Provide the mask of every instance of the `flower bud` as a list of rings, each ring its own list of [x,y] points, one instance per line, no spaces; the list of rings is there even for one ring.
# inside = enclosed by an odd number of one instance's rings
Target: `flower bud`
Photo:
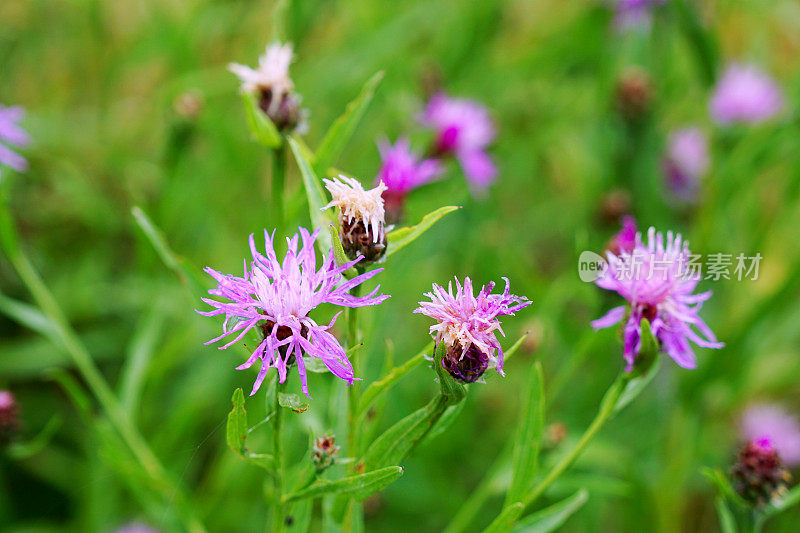
[[[15,437],[19,429],[18,410],[16,401],[12,393],[4,390],[0,390],[0,445],[6,445]]]
[[[791,479],[791,475],[784,467],[781,458],[768,438],[754,441],[750,441],[740,450],[736,462],[731,471],[735,490],[746,500],[761,507],[786,492],[787,484]]]
[[[470,344],[465,351],[459,342],[455,344],[447,347],[446,354],[442,361],[442,365],[453,378],[463,383],[473,383],[480,379],[489,366],[489,356],[483,352],[473,344]]]
[[[641,120],[650,110],[653,99],[654,92],[651,80],[648,74],[644,70],[638,69],[631,69],[623,74],[617,85],[616,94],[616,108],[625,120],[635,122]]]
[[[331,435],[327,435],[316,439],[313,448],[312,458],[317,471],[321,472],[334,464],[340,448],[339,446],[335,445],[335,436]]]

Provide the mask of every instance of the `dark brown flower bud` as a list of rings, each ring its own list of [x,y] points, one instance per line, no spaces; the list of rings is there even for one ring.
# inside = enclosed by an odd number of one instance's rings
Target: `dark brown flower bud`
[[[618,83],[615,97],[617,110],[626,120],[635,122],[641,120],[650,110],[654,95],[654,91],[651,80],[648,74],[643,69],[631,69],[624,73]]]
[[[446,354],[441,363],[444,369],[455,379],[463,383],[473,383],[480,379],[484,372],[488,369],[489,359],[488,355],[483,352],[472,344],[466,350],[458,343],[447,347]]]
[[[787,483],[791,480],[791,476],[785,468],[779,455],[768,439],[748,442],[739,452],[736,463],[731,470],[731,474],[735,490],[746,500],[758,506],[763,506],[787,491]]]

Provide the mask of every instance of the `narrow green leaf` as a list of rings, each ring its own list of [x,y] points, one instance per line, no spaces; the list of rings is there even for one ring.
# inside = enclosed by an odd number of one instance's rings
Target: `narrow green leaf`
[[[402,476],[403,468],[399,466],[392,466],[357,475],[333,481],[323,479],[316,482],[306,488],[283,497],[283,503],[287,503],[308,498],[313,498],[328,494],[336,494],[347,495],[359,501],[364,499],[372,494],[381,490]]]
[[[505,505],[521,500],[529,489],[536,474],[539,453],[544,427],[545,405],[542,365],[538,361],[532,365],[528,381],[527,392],[520,412],[512,461],[512,479],[505,500]]]
[[[390,256],[415,240],[436,223],[441,218],[445,215],[462,207],[459,206],[445,206],[425,215],[419,223],[414,226],[395,229],[387,234],[387,246],[386,257]]]
[[[297,394],[291,393],[279,393],[278,402],[281,407],[288,408],[297,413],[302,413],[308,410],[309,404],[303,400],[303,398]]]
[[[432,352],[434,343],[431,341],[419,352],[405,363],[391,370],[386,376],[379,380],[374,382],[366,389],[361,397],[359,405],[359,416],[363,416],[379,396],[388,390],[399,380],[425,361],[425,356]]]
[[[153,247],[159,257],[168,269],[172,270],[193,297],[206,297],[206,292],[198,275],[199,270],[191,265],[188,261],[177,254],[170,248],[162,232],[139,206],[134,206],[131,211],[135,221]]]
[[[57,340],[53,323],[37,308],[29,304],[12,299],[0,293],[0,311],[7,316],[19,324],[24,326],[56,342]]]
[[[287,511],[287,522],[284,529],[285,533],[307,533],[311,524],[313,504],[313,499],[304,499],[291,505]]]
[[[726,504],[725,500],[722,496],[718,496],[715,501],[715,507],[720,524],[720,531],[723,533],[737,533],[737,528],[735,519],[731,511]]]
[[[250,93],[242,93],[242,98],[248,127],[254,140],[266,147],[271,148],[276,148],[280,146],[282,141],[281,136],[274,124],[259,107],[256,96]]]
[[[333,247],[335,260],[338,267],[351,261],[347,256],[343,248],[337,229],[336,229],[332,223],[328,228]],[[343,273],[344,276],[349,279],[359,274],[355,268],[356,267],[352,267]]]
[[[343,114],[335,120],[321,142],[316,152],[316,159],[314,167],[315,173],[324,175],[330,165],[334,164],[354,133],[356,128],[373,97],[377,87],[383,77],[384,73],[380,71],[367,80],[358,96],[348,104]]]
[[[442,395],[438,395],[425,406],[402,419],[389,428],[370,445],[362,461],[366,470],[372,470],[386,465],[399,463],[424,436],[443,413],[448,403],[446,397]]]
[[[516,353],[523,343],[527,337],[529,333],[525,331],[520,337],[512,346],[504,351],[504,364]]]
[[[245,452],[245,442],[248,430],[246,412],[244,406],[244,397],[242,388],[237,388],[232,397],[233,409],[228,413],[226,433],[227,443],[232,450],[240,456],[244,456]]]
[[[19,241],[14,221],[5,196],[0,188],[0,245],[10,258],[19,254]]]
[[[582,489],[571,496],[559,502],[549,506],[526,517],[517,524],[512,531],[515,533],[547,533],[555,531],[563,525],[567,519],[580,509],[588,499],[588,492],[584,489]]]
[[[20,460],[27,459],[36,455],[45,449],[60,428],[63,421],[60,414],[53,415],[43,429],[37,435],[27,442],[15,442],[8,448],[7,453],[16,460]]]
[[[735,491],[726,475],[719,469],[706,468],[702,468],[702,473],[717,489],[720,495],[732,502],[736,504],[739,508],[746,509],[750,507],[748,503]]]
[[[452,425],[463,410],[466,403],[462,401],[453,405],[449,405],[430,431],[423,437],[423,443],[426,443],[434,439],[445,432]]]
[[[797,485],[781,496],[772,500],[769,504],[765,506],[762,512],[764,520],[765,519],[788,509],[800,503],[800,485]]]
[[[710,87],[715,83],[718,60],[718,46],[711,33],[703,27],[700,15],[695,6],[684,0],[672,0],[671,4],[678,16],[679,24],[692,48],[705,84]]]
[[[617,412],[623,409],[641,393],[653,379],[659,370],[662,358],[657,354],[653,362],[645,373],[627,380],[624,388],[614,407],[614,411]]]
[[[505,507],[502,511],[488,527],[484,531],[484,533],[500,533],[509,531],[522,513],[524,509],[524,504],[520,502],[517,502],[509,506]]]
[[[120,403],[134,421],[136,410],[147,369],[164,325],[164,311],[162,307],[156,306],[137,325],[127,350],[120,378]]]
[[[330,251],[332,243],[331,235],[328,229],[334,219],[322,209],[328,202],[320,180],[307,159],[296,139],[290,136],[288,142],[300,170],[308,201],[310,218],[314,229],[319,229],[320,233],[317,242],[319,248],[323,255],[327,255]]]
[[[271,472],[275,469],[275,463],[274,458],[271,454],[267,454],[247,452],[242,456],[250,463],[265,469]]]

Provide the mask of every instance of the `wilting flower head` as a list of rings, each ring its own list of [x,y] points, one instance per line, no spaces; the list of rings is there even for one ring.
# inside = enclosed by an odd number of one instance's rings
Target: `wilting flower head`
[[[249,240],[253,259],[248,270],[246,260],[242,277],[222,274],[208,267],[204,270],[218,282],[217,288],[209,290],[209,294],[230,301],[218,301],[203,297],[204,302],[214,307],[212,311],[198,313],[207,316],[225,315],[222,335],[205,343],[209,344],[235,334],[235,338],[219,348],[224,349],[240,340],[251,330],[257,327],[263,339],[246,362],[236,369],[248,369],[256,360],[261,359],[261,367],[250,395],[257,391],[271,366],[277,369],[280,382],[285,382],[288,366],[296,361],[303,391],[308,396],[304,356],[318,357],[332,373],[351,384],[355,379],[353,369],[342,347],[330,331],[339,313],[326,325],[319,325],[308,316],[311,310],[324,302],[344,307],[359,307],[380,304],[388,295],[377,295],[380,285],[366,296],[358,297],[348,294],[349,290],[369,279],[383,269],[375,269],[345,281],[342,273],[355,265],[362,257],[337,267],[332,248],[317,271],[314,246],[319,230],[310,235],[307,230],[301,227],[302,246],[298,253],[298,234],[287,240],[288,250],[282,263],[277,260],[271,235],[265,231],[265,256],[258,252],[252,234]]]
[[[335,444],[335,436],[331,435],[326,435],[326,436],[318,438],[314,441],[312,459],[317,470],[321,471],[333,465],[340,450],[339,446]]]
[[[254,69],[237,63],[230,63],[229,68],[242,82],[242,90],[247,93],[254,93],[259,99],[259,106],[275,124],[279,130],[305,129],[304,119],[305,111],[300,109],[301,99],[294,91],[294,86],[289,74],[289,66],[291,62],[293,53],[291,44],[281,44],[276,42],[267,46],[265,53],[258,59],[258,67]]]
[[[417,155],[411,150],[408,138],[399,138],[393,146],[386,140],[381,140],[377,142],[382,161],[382,165],[375,180],[376,185],[384,184],[386,188],[382,195],[385,203],[387,222],[398,222],[402,215],[402,210],[406,195],[412,190],[431,181],[442,170],[441,162],[436,159],[425,159],[420,161]]]
[[[14,438],[19,428],[18,413],[17,404],[14,396],[10,391],[4,390],[0,390],[0,445],[6,444]]]
[[[614,23],[617,29],[621,31],[637,27],[649,28],[652,16],[651,12],[654,6],[659,4],[663,4],[665,0],[616,0],[614,7],[615,11]]]
[[[740,423],[740,429],[743,439],[749,441],[765,441],[770,443],[776,450],[784,462],[790,466],[800,465],[800,425],[797,419],[777,405],[762,404],[749,407],[742,416]]]
[[[634,250],[617,255],[607,251],[607,266],[595,283],[602,288],[615,291],[630,303],[630,311],[624,306],[613,308],[604,316],[590,323],[595,329],[610,327],[620,322],[628,314],[624,329],[624,357],[627,362],[626,371],[631,371],[641,346],[641,321],[644,317],[649,321],[652,332],[658,340],[662,349],[682,368],[696,368],[696,358],[688,341],[693,342],[701,347],[720,348],[725,344],[719,342],[699,315],[702,303],[711,297],[711,291],[693,294],[702,274],[689,266],[690,253],[688,243],[683,241],[680,234],[674,235],[668,231],[666,239],[652,227],[648,230],[648,242],[643,244],[641,234],[637,232]]]
[[[774,81],[756,67],[752,65],[733,64],[729,66],[718,81],[710,102],[710,110],[713,120],[720,124],[726,124],[734,122],[757,123],[767,120],[778,114],[784,105],[784,99],[781,90]]]
[[[634,217],[625,214],[622,218],[622,227],[619,232],[615,234],[607,245],[606,250],[618,255],[623,252],[632,252],[636,243],[637,225]]]
[[[495,137],[495,129],[486,108],[480,104],[471,100],[448,97],[440,92],[432,97],[420,118],[422,124],[433,129],[437,136],[433,155],[455,155],[469,181],[478,188],[486,188],[494,179],[497,172],[496,168],[485,150]]]
[[[503,374],[503,352],[494,332],[499,332],[504,335],[498,317],[502,315],[512,315],[517,311],[531,304],[526,298],[509,294],[509,280],[504,278],[506,285],[503,294],[490,294],[496,284],[492,282],[482,288],[476,297],[473,293],[473,287],[470,278],[466,276],[463,286],[456,277],[456,293],[452,289],[452,283],[448,284],[447,291],[441,286],[434,283],[432,292],[424,294],[432,301],[419,302],[419,307],[413,312],[423,314],[439,321],[430,328],[430,333],[435,335],[437,344],[444,341],[448,351],[441,365],[455,378],[465,382],[474,382],[479,379],[491,363],[502,376]]]
[[[705,135],[697,128],[686,128],[672,133],[669,138],[668,151],[663,162],[664,172],[669,189],[679,200],[690,201],[696,197],[700,180],[708,169],[709,163],[708,147]]]
[[[754,441],[750,441],[740,450],[736,462],[731,470],[735,491],[746,500],[758,506],[763,506],[786,492],[787,484],[791,479],[790,473],[784,469],[781,457],[768,439],[763,439]]]
[[[385,255],[386,246],[384,201],[381,194],[386,190],[386,186],[381,182],[373,189],[365,190],[358,180],[340,174],[338,178],[323,180],[332,197],[332,201],[321,209],[339,207],[341,214],[340,238],[345,252],[351,260],[360,255],[364,255],[365,263],[375,262]]]
[[[30,142],[30,137],[18,124],[24,116],[25,112],[20,106],[6,107],[0,104],[0,165],[9,167],[19,172],[25,171],[28,167],[28,163],[26,159],[18,154],[8,146],[26,147]]]

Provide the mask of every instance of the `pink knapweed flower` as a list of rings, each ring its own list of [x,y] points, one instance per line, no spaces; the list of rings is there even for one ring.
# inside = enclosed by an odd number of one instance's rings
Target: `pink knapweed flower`
[[[480,290],[477,296],[474,295],[472,281],[466,276],[463,286],[456,277],[456,290],[454,294],[451,281],[446,291],[441,285],[433,284],[432,292],[424,294],[432,301],[422,301],[414,312],[423,314],[438,321],[430,329],[430,333],[435,335],[437,344],[443,342],[447,348],[447,354],[441,364],[455,378],[467,383],[478,381],[490,364],[494,365],[497,372],[503,375],[503,351],[496,337],[496,332],[504,335],[498,316],[512,315],[517,311],[531,304],[526,298],[509,294],[509,280],[503,277],[506,283],[505,290],[500,294],[490,294],[495,285],[492,281]]]
[[[385,204],[387,223],[397,223],[401,218],[406,196],[410,191],[433,180],[442,171],[442,166],[439,160],[431,158],[421,160],[411,149],[409,139],[400,137],[393,146],[386,139],[377,142],[382,164],[375,180],[376,185],[383,183],[387,189],[382,193]]]
[[[740,421],[740,431],[744,441],[767,441],[775,448],[785,464],[792,467],[800,465],[800,425],[797,419],[782,408],[776,405],[766,404],[757,404],[749,407],[744,413]]]
[[[11,148],[12,146],[24,148],[30,143],[30,136],[18,125],[25,113],[24,109],[18,106],[6,107],[0,104],[0,142],[0,165],[9,167],[19,172],[25,171],[28,167],[28,163],[26,159],[18,154]]]
[[[246,260],[242,277],[222,274],[208,267],[204,270],[217,281],[218,286],[208,294],[230,301],[220,301],[203,297],[204,302],[214,307],[212,311],[198,313],[207,316],[225,315],[222,335],[207,342],[209,344],[236,334],[234,338],[219,348],[224,349],[241,340],[252,328],[257,328],[262,340],[248,360],[236,369],[247,369],[260,358],[261,367],[250,395],[258,390],[270,367],[276,367],[281,384],[285,381],[288,367],[293,363],[297,364],[303,392],[308,395],[304,357],[318,357],[332,373],[351,384],[355,378],[353,369],[340,343],[328,330],[333,326],[339,313],[326,325],[318,325],[308,314],[321,303],[330,303],[342,307],[360,307],[381,304],[389,295],[377,295],[380,285],[365,296],[357,297],[347,292],[383,270],[375,269],[346,281],[342,273],[355,265],[361,257],[337,267],[332,247],[318,270],[314,246],[319,230],[310,235],[307,230],[301,227],[302,246],[298,252],[298,234],[287,239],[288,250],[282,263],[277,260],[271,235],[265,231],[265,255],[258,252],[252,234],[249,241],[253,259],[248,270]]]
[[[617,255],[623,252],[632,252],[636,243],[637,226],[635,218],[629,214],[622,217],[622,228],[611,239],[605,249]]]
[[[693,294],[702,274],[688,264],[691,257],[688,243],[683,241],[680,234],[667,233],[666,239],[652,227],[648,231],[648,243],[642,242],[641,233],[637,233],[635,245],[631,252],[622,252],[618,255],[607,251],[607,267],[596,281],[597,286],[605,289],[615,291],[629,302],[630,310],[625,306],[614,307],[604,316],[590,323],[596,329],[610,327],[620,322],[628,314],[624,329],[624,357],[627,362],[626,370],[631,371],[641,346],[641,319],[646,318],[661,347],[680,367],[692,369],[696,367],[696,358],[688,341],[702,347],[721,348],[724,344],[718,341],[713,333],[698,314],[704,302],[712,296],[711,291]]]
[[[664,173],[667,185],[672,194],[680,200],[688,202],[692,201],[696,198],[700,181],[708,169],[709,165],[709,158],[707,142],[706,138],[702,131],[693,127],[674,131],[669,137],[668,150],[663,162]]]
[[[714,121],[720,124],[727,124],[736,122],[747,123],[757,123],[765,121],[777,115],[784,106],[784,98],[780,87],[768,76],[755,66],[749,65],[733,64],[728,67],[717,83],[710,101],[710,112]]]
[[[458,160],[468,180],[479,189],[485,189],[494,179],[498,170],[485,150],[495,137],[495,128],[487,110],[484,106],[472,100],[449,97],[439,92],[432,97],[420,118],[420,122],[436,132],[435,146],[433,152],[434,156],[454,155]]]

